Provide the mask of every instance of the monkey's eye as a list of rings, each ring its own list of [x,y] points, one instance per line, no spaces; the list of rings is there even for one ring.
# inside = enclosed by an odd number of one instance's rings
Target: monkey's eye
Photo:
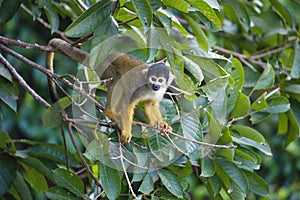
[[[156,82],[156,78],[155,77],[151,77],[151,81]]]
[[[158,81],[160,83],[162,83],[164,80],[161,78],[159,78]]]

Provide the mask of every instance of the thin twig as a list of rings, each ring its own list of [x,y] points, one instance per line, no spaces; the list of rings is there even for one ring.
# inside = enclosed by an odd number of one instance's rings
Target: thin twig
[[[118,136],[119,134],[119,147],[120,159],[122,167],[126,180],[128,184],[128,186],[131,192],[133,197],[134,197],[135,200],[137,197],[132,187],[128,174],[126,170],[126,166],[125,166],[123,158],[124,158],[124,156],[122,150],[122,144],[120,140],[121,137],[119,133]]]
[[[48,108],[50,107],[50,104],[45,100],[30,87],[22,77],[8,61],[3,57],[1,53],[0,54],[0,59],[1,63],[3,63],[8,69],[13,76],[24,89],[30,94],[41,104],[45,107]]]
[[[27,49],[36,50],[47,52],[58,52],[54,47],[50,46],[42,46],[42,45],[26,43],[19,40],[16,40],[8,38],[1,36],[0,37],[0,42],[1,42],[7,45],[12,45],[22,47]]]
[[[91,170],[89,166],[85,160],[78,146],[73,133],[72,126],[73,126],[71,122],[68,122],[67,124],[69,135],[71,139],[72,143],[75,148],[78,155],[81,161],[84,165],[86,169],[93,179],[95,181],[96,185],[102,189],[102,187],[98,180],[95,176]]]
[[[73,90],[77,91],[80,94],[85,97],[89,100],[99,109],[103,111],[104,109],[102,105],[97,102],[97,100],[92,97],[80,88],[73,84],[69,81],[67,79],[63,78],[57,74],[54,73],[38,64],[32,61],[18,53],[10,49],[5,46],[0,44],[0,49],[1,49],[13,56],[24,62],[30,66],[31,66],[47,75],[49,77],[53,79],[56,79],[60,81]]]

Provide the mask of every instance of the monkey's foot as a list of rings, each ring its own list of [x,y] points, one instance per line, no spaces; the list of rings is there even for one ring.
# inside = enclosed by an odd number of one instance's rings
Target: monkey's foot
[[[161,133],[162,135],[169,132],[172,132],[172,127],[168,125],[170,124],[163,122],[162,122],[160,123],[159,124],[159,128],[161,129]]]
[[[125,143],[130,141],[131,139],[131,133],[126,131],[122,130],[121,137],[120,141],[121,139],[121,143]]]

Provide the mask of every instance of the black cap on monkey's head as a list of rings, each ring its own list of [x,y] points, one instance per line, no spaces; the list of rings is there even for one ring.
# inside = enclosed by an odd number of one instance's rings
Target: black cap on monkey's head
[[[149,67],[147,76],[149,77],[153,76],[160,77],[164,77],[168,82],[170,71],[169,67],[161,63],[156,63],[158,64],[153,64]]]

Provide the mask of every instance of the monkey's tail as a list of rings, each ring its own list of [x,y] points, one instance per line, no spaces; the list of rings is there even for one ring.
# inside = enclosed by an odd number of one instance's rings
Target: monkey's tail
[[[50,93],[50,97],[53,103],[56,102],[59,98],[56,87],[56,85],[53,79],[49,77],[48,78],[48,85]],[[52,72],[54,72],[53,63],[54,56],[54,52],[46,52],[46,68]]]

